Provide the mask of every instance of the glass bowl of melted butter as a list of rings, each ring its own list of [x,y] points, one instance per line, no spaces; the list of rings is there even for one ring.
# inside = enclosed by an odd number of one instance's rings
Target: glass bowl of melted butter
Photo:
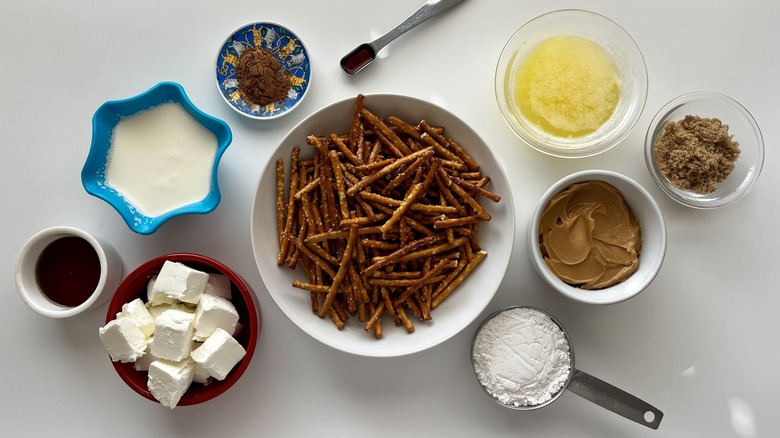
[[[508,125],[525,143],[542,152],[556,157],[575,158],[592,156],[608,150],[626,137],[638,120],[646,102],[648,80],[645,62],[640,50],[628,33],[616,23],[601,15],[583,10],[560,10],[544,14],[528,22],[515,32],[503,49],[495,72],[495,91],[500,110]]]

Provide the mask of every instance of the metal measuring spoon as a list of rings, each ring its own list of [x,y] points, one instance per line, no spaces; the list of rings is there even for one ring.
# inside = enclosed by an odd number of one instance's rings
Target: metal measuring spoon
[[[567,389],[576,394],[602,407],[645,426],[654,429],[658,428],[663,417],[663,413],[648,403],[614,386],[575,368],[575,356],[572,342],[567,332],[560,322],[547,312],[531,306],[513,306],[494,312],[481,323],[472,340],[471,349],[471,356],[472,368],[479,385],[488,396],[502,406],[517,410],[525,411],[538,409],[547,406],[559,398]],[[548,400],[539,404],[524,406],[519,406],[503,403],[494,397],[480,380],[475,367],[474,347],[478,336],[487,322],[503,312],[520,308],[530,309],[548,316],[562,331],[568,343],[570,360],[570,370],[568,379],[561,389]]]
[[[341,59],[340,65],[345,74],[352,75],[360,71],[372,62],[380,50],[395,39],[423,22],[463,1],[461,0],[429,0],[402,23],[381,37],[369,43],[365,43],[360,45]]]

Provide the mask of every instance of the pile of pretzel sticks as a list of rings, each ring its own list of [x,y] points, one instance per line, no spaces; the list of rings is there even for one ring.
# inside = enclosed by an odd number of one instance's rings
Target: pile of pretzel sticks
[[[410,314],[420,320],[430,320],[432,310],[441,304],[487,255],[476,240],[480,222],[491,220],[491,216],[478,202],[483,197],[499,203],[499,196],[485,189],[491,178],[481,174],[478,163],[451,138],[444,138],[444,128],[429,126],[424,120],[414,126],[392,115],[384,121],[364,106],[364,97],[358,94],[349,133],[307,137],[306,141],[313,150],[312,159],[300,159],[300,149],[296,146],[291,153],[289,186],[285,188],[284,161],[277,160],[277,219],[280,251],[276,263],[294,269],[300,265],[310,281],[293,280],[293,287],[310,293],[312,310],[322,318],[329,316],[340,330],[350,317],[354,317],[378,339],[383,336],[382,317],[391,319],[410,333],[415,329]]]

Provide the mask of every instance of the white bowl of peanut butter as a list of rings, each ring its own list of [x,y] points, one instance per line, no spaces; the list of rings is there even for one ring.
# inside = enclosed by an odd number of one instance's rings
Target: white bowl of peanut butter
[[[551,186],[541,198],[534,212],[528,228],[528,247],[535,269],[552,287],[564,295],[578,301],[594,304],[611,304],[626,300],[636,295],[648,286],[660,270],[665,254],[667,237],[664,219],[660,209],[650,194],[635,181],[621,174],[604,170],[587,170],[568,175]]]

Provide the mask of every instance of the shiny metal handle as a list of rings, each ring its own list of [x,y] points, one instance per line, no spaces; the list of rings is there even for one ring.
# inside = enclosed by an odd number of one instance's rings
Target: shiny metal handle
[[[376,53],[393,40],[403,34],[434,16],[454,6],[463,0],[429,0],[402,23],[392,30],[369,44]]]
[[[610,384],[579,370],[575,369],[573,377],[567,389],[584,398],[602,407],[638,423],[654,429],[658,428],[663,417],[663,413],[651,405],[636,397]]]

